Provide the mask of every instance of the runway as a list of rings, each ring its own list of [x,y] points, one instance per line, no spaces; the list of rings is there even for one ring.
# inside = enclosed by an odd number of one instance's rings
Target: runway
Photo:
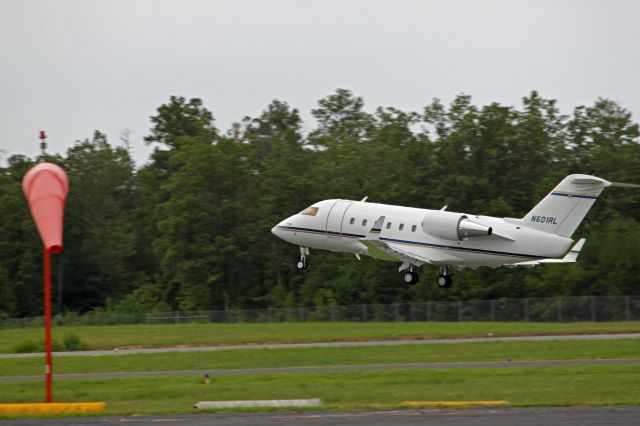
[[[511,337],[493,337],[459,338],[411,340],[389,340],[303,343],[231,345],[188,347],[174,348],[176,347],[139,349],[119,349],[65,352],[55,352],[54,357],[69,356],[112,356],[123,355],[180,352],[221,351],[255,349],[313,348],[340,347],[394,346],[405,345],[447,344],[491,342],[538,341],[563,340],[606,340],[629,339],[640,339],[640,333],[621,333],[617,334],[566,335],[515,336]],[[0,354],[0,358],[23,358],[42,357],[45,353],[25,353],[21,354]]]
[[[473,426],[516,425],[524,426],[541,425],[585,426],[604,425],[637,425],[640,417],[640,407],[540,407],[538,408],[498,408],[476,409],[387,410],[365,411],[320,411],[298,412],[246,413],[226,413],[152,416],[106,417],[71,417],[55,419],[35,419],[0,421],[1,426],[76,426],[93,425],[134,424],[138,426],[155,426],[160,424],[170,426],[283,425],[324,426],[333,425],[372,426],[394,425],[409,426],[429,424],[434,425],[469,425]]]
[[[148,377],[201,376],[206,372],[211,376],[228,376],[258,374],[285,374],[362,371],[384,371],[422,369],[457,369],[462,368],[471,369],[494,368],[552,367],[584,365],[627,365],[640,364],[640,359],[613,359],[611,360],[549,360],[527,361],[481,362],[449,363],[426,363],[404,364],[364,365],[342,366],[302,367],[213,370],[161,371],[143,372],[101,373],[67,374],[55,375],[55,380],[80,380]],[[0,382],[33,381],[44,379],[40,374],[31,376],[12,376],[0,377]]]

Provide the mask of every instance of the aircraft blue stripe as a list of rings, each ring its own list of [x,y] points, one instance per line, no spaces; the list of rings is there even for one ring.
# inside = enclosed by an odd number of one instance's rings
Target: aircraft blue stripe
[[[386,238],[382,237],[381,240],[398,243],[423,246],[438,249],[444,249],[474,252],[484,254],[512,257],[522,257],[536,259],[544,259],[544,256],[540,256],[516,253],[504,252],[491,250],[470,248],[464,247],[450,246],[428,243]],[[311,228],[307,228],[287,226],[278,226],[279,229],[294,231],[307,232],[315,234],[322,234],[341,235],[340,233],[331,231],[327,232],[323,230],[319,230]],[[365,238],[365,235],[342,233],[342,236],[354,238]]]
[[[462,247],[442,245],[430,243],[417,242],[406,240],[393,239],[389,238],[381,238],[379,239],[391,242],[406,244],[423,246],[431,248],[452,250],[467,251],[479,253],[484,254],[504,256],[515,257],[521,257],[537,259],[543,259],[546,257],[541,256],[517,253],[504,252],[491,250]]]
[[[552,192],[551,195],[567,197],[572,198],[579,198],[592,199],[596,199],[599,197],[595,196],[581,195],[573,194],[558,192]]]
[[[296,227],[288,226],[279,226],[276,228],[281,229],[294,231],[307,232],[317,234],[328,234],[332,235],[341,236],[340,235],[353,238],[365,238],[365,235],[346,233],[335,232],[331,231],[319,230],[311,228]]]

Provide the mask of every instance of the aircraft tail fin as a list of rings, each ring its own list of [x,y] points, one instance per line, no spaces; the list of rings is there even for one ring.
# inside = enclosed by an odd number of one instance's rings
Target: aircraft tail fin
[[[604,189],[612,184],[605,180],[594,176],[578,174],[574,174],[566,177],[542,200],[529,212],[521,219],[523,226],[559,235],[565,237],[570,237],[574,232]]]

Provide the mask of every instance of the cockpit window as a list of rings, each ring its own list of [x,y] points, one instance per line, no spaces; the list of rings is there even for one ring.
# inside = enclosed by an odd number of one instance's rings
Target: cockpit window
[[[309,207],[301,212],[300,214],[305,215],[312,216],[316,216],[318,212],[319,208],[317,207]]]

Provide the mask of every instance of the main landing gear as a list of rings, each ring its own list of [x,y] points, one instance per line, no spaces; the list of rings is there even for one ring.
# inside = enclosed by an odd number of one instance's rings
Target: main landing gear
[[[450,288],[452,285],[452,273],[449,267],[445,265],[440,267],[440,273],[437,279],[437,283],[438,287],[443,288]]]
[[[441,266],[439,275],[436,282],[439,288],[450,288],[452,285],[452,269],[448,266]],[[407,284],[412,285],[419,281],[419,274],[409,269],[402,270],[403,281]]]
[[[300,270],[305,270],[307,269],[309,265],[308,264],[307,257],[309,254],[309,248],[307,247],[302,247],[301,245],[300,250],[300,259],[297,263],[296,267]]]
[[[408,270],[407,270],[403,272],[403,279],[406,284],[412,285],[418,282],[419,280],[419,276],[416,272]]]

